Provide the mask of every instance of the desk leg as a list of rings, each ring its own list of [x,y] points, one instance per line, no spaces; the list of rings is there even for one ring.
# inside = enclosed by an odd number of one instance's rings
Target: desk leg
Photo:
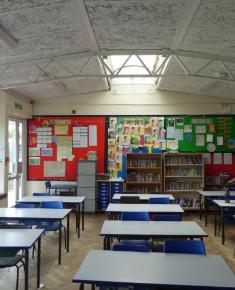
[[[92,290],[95,290],[95,284],[92,284],[91,287]]]
[[[25,290],[28,290],[29,278],[29,252],[27,248],[25,251]]]
[[[60,219],[59,224],[59,241],[58,256],[58,264],[61,265],[61,255],[62,241],[62,231],[61,233],[62,223]]]
[[[67,252],[69,252],[69,247],[70,233],[70,214],[68,214],[67,217]]]
[[[199,217],[201,221],[202,215],[202,197],[200,193],[199,196]]]
[[[207,199],[205,196],[204,201],[204,207],[205,221],[205,227],[207,227],[208,220],[207,211]]]
[[[40,275],[41,259],[41,237],[39,237],[38,242],[37,258],[37,289],[40,289],[45,287],[45,285],[40,283]]]
[[[77,224],[78,222],[77,227],[78,225],[77,230],[77,235],[79,239],[80,235],[80,204],[78,204],[77,209]]]
[[[84,290],[84,284],[82,284],[84,283],[80,284],[80,288],[79,286],[80,290]]]
[[[106,237],[104,235],[103,245],[103,249],[106,250],[107,240],[106,242]]]
[[[216,237],[217,233],[217,212],[216,205],[214,205],[214,234]]]
[[[223,245],[225,241],[225,237],[224,222],[224,211],[222,207],[221,210],[221,221],[220,221],[222,224],[222,243]]]
[[[84,231],[84,200],[82,203],[82,231]]]

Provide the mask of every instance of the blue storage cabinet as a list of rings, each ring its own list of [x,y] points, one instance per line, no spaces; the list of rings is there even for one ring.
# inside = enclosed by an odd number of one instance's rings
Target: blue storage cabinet
[[[107,180],[97,180],[97,204],[96,202],[97,207],[97,211],[105,211],[108,205],[111,201],[112,197],[115,193],[122,193],[124,190],[124,182],[123,180],[119,181]]]

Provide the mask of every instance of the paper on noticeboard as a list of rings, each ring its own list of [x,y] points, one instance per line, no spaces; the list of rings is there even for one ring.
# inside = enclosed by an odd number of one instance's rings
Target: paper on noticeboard
[[[74,148],[87,148],[88,146],[88,126],[81,126],[77,127],[73,127],[73,142],[72,144]]]
[[[97,126],[95,125],[90,125],[89,128],[89,146],[97,146]]]
[[[229,165],[233,164],[232,163],[232,153],[224,153],[224,164]]]
[[[55,125],[54,127],[54,131],[55,135],[68,135],[68,131],[69,127],[68,125]]]
[[[214,153],[214,164],[222,164],[222,153]]]
[[[203,154],[204,160],[204,164],[211,164],[211,157],[210,153],[205,153]]]
[[[65,165],[65,161],[44,161],[44,177],[65,177],[66,175]]]
[[[199,134],[197,135],[196,136],[196,146],[204,146],[205,144],[205,139],[203,134]]]
[[[57,161],[61,161],[63,159],[70,159],[72,155],[72,137],[70,136],[58,136],[57,139]]]

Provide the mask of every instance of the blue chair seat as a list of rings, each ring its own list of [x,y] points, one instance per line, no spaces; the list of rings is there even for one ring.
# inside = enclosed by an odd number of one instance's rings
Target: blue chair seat
[[[195,254],[206,255],[206,252],[204,242],[200,240],[166,240],[164,246],[164,253],[176,253]]]

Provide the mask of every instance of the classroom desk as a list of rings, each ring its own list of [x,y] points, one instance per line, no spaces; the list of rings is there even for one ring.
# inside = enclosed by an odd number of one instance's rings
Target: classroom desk
[[[61,226],[63,218],[67,217],[67,252],[69,252],[69,215],[71,211],[71,209],[55,209],[35,208],[0,208],[0,220],[31,220],[29,219],[35,220],[54,221],[54,222],[58,221]],[[58,259],[58,264],[61,264],[61,258],[62,238],[61,227],[60,225],[59,233]]]
[[[77,194],[77,186],[73,184],[53,184],[55,185],[50,185],[52,186],[48,187],[49,191],[49,194],[51,189],[56,191],[54,192],[57,193],[57,190],[67,190],[71,192],[71,193],[74,192]]]
[[[44,231],[43,229],[0,229],[0,249],[3,250],[24,250],[25,252],[25,290],[29,290],[29,250],[33,245],[36,241],[38,241],[37,268],[37,288],[39,288],[44,285],[40,285],[40,271],[41,249],[41,236]]]
[[[120,201],[120,197],[123,196],[138,196],[140,199],[140,201],[148,202],[150,198],[158,198],[167,197],[171,200],[169,201],[174,201],[175,199],[173,195],[169,194],[129,194],[123,193],[121,194],[114,194],[112,198],[113,201]]]
[[[33,203],[37,204],[42,202],[43,201],[61,201],[65,204],[70,204],[68,205],[75,204],[76,206],[76,230],[78,234],[78,237],[80,237],[80,224],[82,221],[82,230],[84,230],[84,205],[86,198],[86,196],[26,196],[16,202],[19,203]],[[81,211],[80,205],[82,205],[82,209]],[[80,217],[81,215],[81,219]]]
[[[222,226],[222,243],[223,245],[225,241],[224,218],[224,210],[226,209],[230,209],[234,210],[234,216],[235,214],[235,200],[231,200],[230,203],[227,203],[223,200],[213,200],[214,206],[215,204],[214,211],[214,230],[215,236],[217,233],[217,213],[216,208],[217,206],[220,210],[220,222]]]
[[[104,237],[104,249],[110,249],[111,244],[110,242],[111,238],[116,237],[121,238],[138,239],[149,238],[147,239],[156,238],[191,238],[189,239],[197,238],[201,239],[208,236],[206,232],[195,222],[187,221],[174,222],[162,221],[112,221],[104,221],[100,234],[99,235]]]
[[[205,222],[205,226],[207,226],[208,221],[207,217],[207,213],[208,209],[207,199],[212,199],[218,197],[224,197],[225,195],[225,191],[198,191],[199,197],[199,207],[200,221],[202,217],[202,199],[204,196],[204,212]],[[230,194],[235,196],[235,193],[233,193],[231,192]]]
[[[75,283],[81,283],[80,289],[84,289],[84,284],[98,285],[123,286],[138,286],[169,289],[224,289],[235,289],[235,276],[221,256],[207,256],[201,255],[179,254],[147,253],[114,251],[90,250],[80,266],[72,281]]]
[[[112,219],[112,215],[116,213],[119,214],[123,212],[139,212],[158,213],[178,214],[182,214],[184,211],[179,205],[175,204],[130,204],[110,203],[106,209],[106,213],[109,213],[109,219]]]

